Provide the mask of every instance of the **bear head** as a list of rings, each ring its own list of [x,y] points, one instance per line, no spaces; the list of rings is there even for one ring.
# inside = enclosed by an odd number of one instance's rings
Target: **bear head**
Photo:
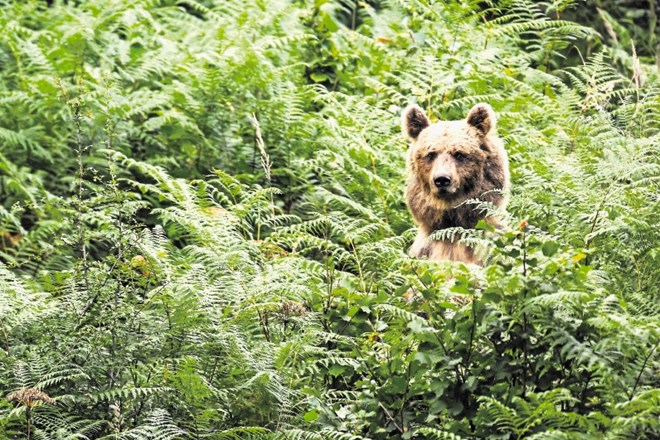
[[[476,105],[469,111],[466,120],[452,121],[442,121],[432,124],[422,109],[414,104],[408,106],[402,113],[402,129],[411,142],[407,160],[411,179],[416,179],[415,186],[425,192],[438,208],[447,209],[459,204],[467,199],[475,197],[484,187],[483,183],[489,160],[497,148],[498,139],[495,133],[496,115],[488,104],[481,103]]]

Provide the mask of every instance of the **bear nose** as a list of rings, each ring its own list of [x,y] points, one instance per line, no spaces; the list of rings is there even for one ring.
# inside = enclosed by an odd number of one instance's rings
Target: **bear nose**
[[[440,175],[442,176],[439,176],[434,179],[434,183],[437,188],[444,188],[448,187],[451,183],[451,179],[450,177],[445,175]]]

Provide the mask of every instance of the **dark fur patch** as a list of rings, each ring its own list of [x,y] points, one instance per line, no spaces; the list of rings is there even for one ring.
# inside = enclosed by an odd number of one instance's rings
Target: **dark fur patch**
[[[506,177],[504,173],[503,164],[501,163],[501,159],[494,154],[489,154],[485,162],[484,171],[484,178],[487,190],[498,189],[503,189]]]
[[[484,214],[478,207],[473,204],[462,204],[454,208],[444,211],[438,222],[434,224],[432,230],[437,230],[455,227],[461,227],[467,229],[471,229],[475,228],[479,220],[484,219]],[[491,193],[483,195],[476,195],[472,197],[467,197],[470,199],[478,199],[487,202],[497,204],[495,199],[498,197],[492,197],[498,193]]]
[[[484,175],[485,181],[489,183],[492,188],[490,189],[503,189],[505,176],[501,166],[497,164],[486,168]]]
[[[434,197],[427,183],[421,183],[419,179],[415,179],[409,183],[407,190],[407,204],[413,216],[426,234],[430,233],[433,229],[433,226],[441,217],[442,212],[429,203],[429,199]]]
[[[474,191],[482,180],[482,174],[480,170],[476,170],[476,173],[467,174],[463,175],[461,185],[456,194],[457,198],[468,198]]]

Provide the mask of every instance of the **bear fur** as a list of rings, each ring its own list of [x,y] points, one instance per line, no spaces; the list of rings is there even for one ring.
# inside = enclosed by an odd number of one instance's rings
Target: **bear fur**
[[[482,264],[473,249],[457,241],[431,240],[428,236],[434,231],[453,227],[474,228],[479,220],[483,219],[499,228],[499,219],[504,213],[507,200],[505,195],[509,186],[508,156],[496,132],[496,116],[489,104],[476,104],[469,112],[466,119],[457,121],[442,121],[432,124],[422,109],[416,105],[410,105],[403,111],[401,122],[404,133],[411,142],[407,155],[407,204],[415,222],[419,227],[419,232],[409,252],[412,257],[427,257],[432,260],[450,260],[476,264]],[[463,203],[470,199],[476,199],[496,205],[501,216],[489,216],[475,204]]]

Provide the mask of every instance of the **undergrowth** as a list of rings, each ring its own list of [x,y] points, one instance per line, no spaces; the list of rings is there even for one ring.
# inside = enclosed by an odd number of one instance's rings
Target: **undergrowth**
[[[651,439],[660,437],[659,290],[660,79],[651,41],[635,41],[643,26],[628,32],[617,20],[621,5],[590,17],[583,2],[380,0],[149,0],[3,1],[0,8],[0,365],[0,437],[11,439],[360,439],[410,438],[447,439]],[[406,145],[399,128],[399,112],[409,102],[418,102],[433,119],[460,119],[474,103],[491,103],[511,162],[512,186],[507,230],[447,231],[454,238],[481,245],[490,253],[484,268],[411,259],[405,254],[416,234],[403,199]],[[654,26],[654,10],[638,9]]]

